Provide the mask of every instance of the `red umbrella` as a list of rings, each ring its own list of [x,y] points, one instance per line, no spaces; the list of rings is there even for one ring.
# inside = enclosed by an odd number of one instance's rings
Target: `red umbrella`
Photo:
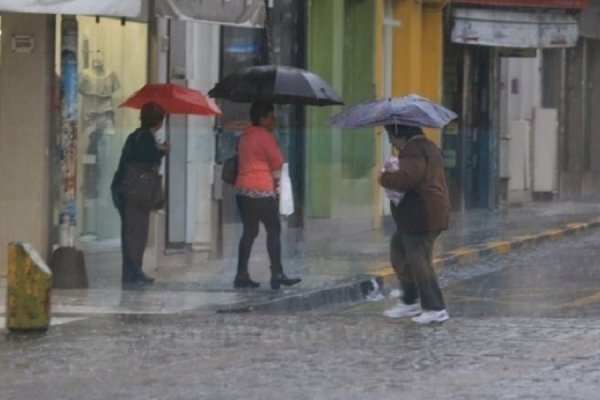
[[[139,109],[148,102],[155,102],[161,105],[167,113],[172,114],[219,115],[223,113],[213,100],[209,98],[199,91],[182,86],[171,84],[162,83],[160,84],[147,84],[124,101],[119,107],[127,107]]]

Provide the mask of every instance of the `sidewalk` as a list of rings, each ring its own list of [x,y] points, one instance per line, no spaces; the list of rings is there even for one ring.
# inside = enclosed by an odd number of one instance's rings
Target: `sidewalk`
[[[388,288],[396,283],[388,261],[388,242],[394,228],[391,219],[387,218],[382,229],[350,233],[314,242],[307,240],[294,252],[297,256],[284,258],[284,267],[287,275],[302,277],[303,282],[296,287],[272,292],[268,286],[269,274],[263,239],[257,239],[250,267],[253,279],[262,283],[259,290],[233,290],[232,285],[236,263],[235,259],[206,261],[187,253],[168,257],[180,257],[179,267],[159,267],[148,272],[157,278],[155,285],[139,290],[120,290],[120,253],[90,254],[86,260],[92,288],[84,290],[53,290],[53,316],[64,317],[130,313],[139,314],[151,313],[204,312],[239,312],[257,310],[299,311],[332,304],[363,299],[376,285]],[[477,210],[453,214],[450,229],[441,235],[435,253],[437,269],[470,261],[490,253],[505,253],[521,247],[600,226],[600,204],[580,202],[537,202],[495,211]],[[5,298],[5,281],[0,279],[0,298]],[[0,305],[0,315],[4,314],[4,301]]]

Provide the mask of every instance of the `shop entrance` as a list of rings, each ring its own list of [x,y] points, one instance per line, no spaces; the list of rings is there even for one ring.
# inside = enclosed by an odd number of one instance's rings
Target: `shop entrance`
[[[128,135],[139,126],[139,110],[117,107],[123,100],[146,83],[147,59],[147,24],[110,18],[78,16],[78,92],[79,110],[77,152],[77,208],[78,242],[88,247],[102,246],[117,247],[120,236],[120,223],[118,214],[112,203],[110,184],[118,163],[122,147]],[[56,49],[56,60],[60,59],[60,34],[61,18],[57,16]]]

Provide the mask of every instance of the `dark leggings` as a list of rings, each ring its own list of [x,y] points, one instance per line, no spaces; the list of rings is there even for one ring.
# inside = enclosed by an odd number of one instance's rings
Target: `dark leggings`
[[[282,273],[281,258],[281,244],[280,240],[281,226],[279,216],[278,200],[274,197],[258,198],[247,197],[247,196],[237,195],[238,206],[239,206],[243,224],[243,233],[239,243],[237,275],[243,277],[248,276],[248,264],[253,244],[259,232],[259,222],[262,222],[267,232],[267,249],[271,265],[270,266],[272,276]]]

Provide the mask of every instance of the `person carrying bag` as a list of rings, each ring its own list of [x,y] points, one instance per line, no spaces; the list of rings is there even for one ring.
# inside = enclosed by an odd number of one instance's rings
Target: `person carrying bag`
[[[158,143],[154,135],[163,125],[165,114],[164,109],[157,103],[149,102],[142,107],[140,115],[141,126],[128,136],[124,146],[117,170],[113,178],[111,189],[113,200],[121,218],[121,242],[123,263],[122,268],[122,283],[127,284],[152,283],[154,279],[146,275],[142,269],[143,254],[147,243],[150,211],[162,208],[165,204],[162,183],[162,178],[158,171],[163,157],[168,153],[170,146],[168,142]]]
[[[272,290],[278,290],[282,286],[292,286],[301,282],[300,278],[289,277],[284,273],[281,258],[281,225],[279,217],[279,210],[278,188],[284,163],[283,155],[274,136],[277,121],[272,104],[258,101],[252,104],[250,110],[251,125],[244,128],[238,143],[238,172],[235,181],[235,190],[243,225],[243,232],[239,243],[237,272],[233,284],[234,288],[258,288],[260,284],[250,278],[248,266],[253,243],[259,232],[259,225],[263,223],[267,236],[267,251],[269,256],[271,276],[270,285]],[[288,215],[294,211],[289,209],[291,192],[286,189],[287,204],[284,211]]]
[[[124,191],[129,200],[136,204],[138,207],[149,210],[158,210],[163,208],[165,204],[164,192],[162,185],[162,176],[158,171],[158,166],[146,163],[139,163],[131,162],[126,165],[124,179]]]

